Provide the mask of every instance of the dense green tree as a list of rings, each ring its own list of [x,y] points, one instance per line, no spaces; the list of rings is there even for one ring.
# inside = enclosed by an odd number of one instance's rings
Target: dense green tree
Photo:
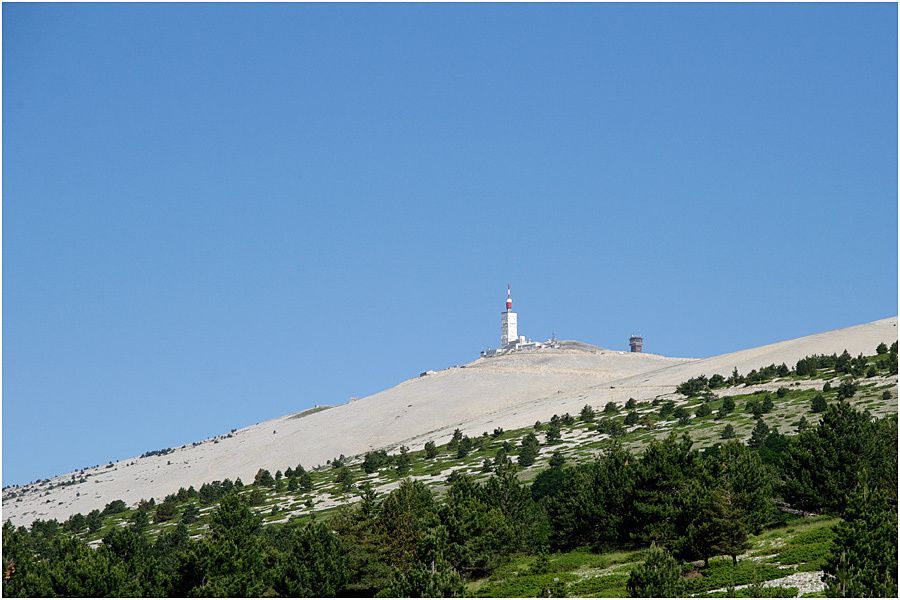
[[[663,403],[659,411],[660,418],[665,420],[674,413],[675,409],[675,402],[670,400]]]
[[[275,568],[274,589],[278,594],[288,597],[333,597],[339,595],[347,584],[349,572],[344,548],[339,539],[323,524],[314,522],[303,527],[294,527],[289,534],[289,549],[279,557]]]
[[[382,449],[365,453],[363,462],[361,464],[361,469],[367,474],[371,474],[390,464],[391,460],[386,451]]]
[[[528,467],[534,464],[539,450],[539,443],[536,436],[531,431],[523,437],[520,447],[518,458],[518,464],[523,467]]]
[[[640,418],[640,414],[637,411],[631,410],[625,417],[623,421],[624,425],[628,426],[633,425],[639,422]]]
[[[181,522],[185,524],[190,524],[194,523],[198,520],[199,516],[199,510],[195,504],[191,503],[186,506],[183,511],[181,519]]]
[[[763,419],[759,418],[757,420],[748,442],[749,446],[754,449],[760,449],[764,444],[766,439],[770,432],[769,428],[765,423]]]
[[[631,570],[627,583],[628,597],[649,598],[680,597],[685,595],[685,587],[681,575],[681,569],[679,563],[663,548],[653,545],[648,551],[644,562]]]
[[[270,591],[272,574],[267,568],[268,558],[260,536],[261,518],[253,513],[248,502],[236,493],[232,492],[223,497],[218,507],[211,515],[209,535],[189,547],[179,567],[174,595],[246,597],[268,595]]]
[[[735,403],[732,397],[725,397],[723,400],[718,412],[718,418],[722,418],[726,416],[735,410]]]
[[[426,544],[439,528],[438,505],[431,490],[422,482],[406,479],[382,501],[378,508],[374,525],[381,537],[388,563],[396,568],[409,568],[419,559],[423,560],[433,558],[427,552]]]
[[[139,584],[131,579],[122,561],[104,547],[94,550],[76,538],[61,536],[54,540],[56,559],[46,565],[55,596],[81,597],[130,596],[140,595],[141,591]],[[4,596],[7,593],[4,585]]]
[[[79,533],[87,527],[87,519],[82,513],[75,513],[69,517],[65,524],[66,528],[73,533]]]
[[[870,485],[896,490],[896,419],[885,419],[875,424],[868,414],[856,410],[845,401],[829,404],[816,428],[809,428],[791,439],[785,454],[783,473],[785,498],[797,507],[805,510],[834,512],[846,505],[848,493],[856,487],[858,477],[864,473],[868,474]],[[886,439],[893,432],[894,440]]]
[[[459,459],[465,458],[474,448],[474,444],[472,440],[469,436],[465,435],[458,441],[456,457]]]
[[[16,528],[8,520],[3,524],[2,539],[2,549],[3,597],[48,597],[54,595],[54,591],[46,566],[42,565],[32,549],[29,541],[30,533],[24,528]]]
[[[695,410],[695,417],[700,418],[706,417],[712,414],[712,410],[707,403],[703,403]]]
[[[420,561],[415,563],[412,567],[405,569],[394,569],[392,577],[386,588],[379,592],[378,597],[444,598],[449,597],[463,597],[464,587],[462,579],[456,569],[451,565],[442,559],[436,559],[427,564]]]
[[[460,441],[462,440],[463,436],[462,432],[458,429],[459,428],[455,429],[451,439],[446,446],[447,450],[452,452],[457,450]]]
[[[438,453],[436,445],[433,441],[430,441],[425,444],[424,448],[425,452],[425,457],[428,459],[432,459],[436,457]]]
[[[898,597],[897,569],[897,538],[898,534],[897,519],[897,507],[884,490],[872,490],[863,482],[855,491],[842,515],[843,519],[836,528],[832,552],[825,566],[826,595],[830,597]]]
[[[155,523],[162,523],[174,519],[178,514],[178,507],[174,497],[165,500],[157,505],[155,513]]]
[[[623,423],[613,419],[605,418],[599,421],[597,425],[597,430],[599,433],[608,435],[613,438],[619,437],[625,433],[624,427]]]
[[[723,492],[712,475],[707,470],[701,469],[696,477],[686,480],[684,485],[679,489],[677,499],[678,512],[676,517],[679,536],[675,546],[679,558],[690,560],[702,559],[707,567],[709,558],[717,553],[718,546],[722,542],[724,535],[721,524],[724,510],[722,499]]]
[[[559,421],[552,421],[548,424],[545,435],[547,444],[552,444],[558,442],[561,438],[561,430]]]
[[[493,462],[494,471],[499,474],[514,468],[511,461],[508,456],[507,450],[501,446],[496,453]]]
[[[352,489],[354,478],[348,466],[342,466],[337,471],[335,475],[334,482],[339,484],[341,491],[348,492]]]
[[[823,393],[817,393],[813,398],[811,404],[811,412],[816,413],[821,413],[825,411],[827,407],[827,402]]]
[[[726,383],[725,377],[720,374],[715,374],[709,378],[708,387],[711,389],[715,389],[723,387]]]
[[[663,440],[652,440],[634,468],[634,487],[630,517],[631,521],[629,529],[633,540],[640,544],[659,543],[673,548],[679,536],[675,525],[678,512],[677,497],[686,480],[696,476],[699,458],[697,451],[692,449],[692,442],[685,433],[680,438],[673,434]]]
[[[307,492],[312,490],[313,484],[311,474],[301,467],[295,470],[295,475],[297,476],[299,488],[302,491]]]
[[[410,471],[412,460],[408,453],[408,448],[405,446],[401,446],[398,454],[395,459],[396,465],[396,471],[398,475],[405,476]]]
[[[129,522],[129,527],[136,532],[143,533],[149,525],[150,519],[146,510],[136,510],[131,516]]]
[[[103,524],[103,520],[100,511],[96,509],[94,509],[87,514],[86,519],[86,524],[89,532],[94,533],[98,531],[102,528]]]
[[[124,501],[118,499],[110,502],[106,505],[101,514],[104,516],[118,514],[127,510],[127,506]]]
[[[847,399],[853,397],[856,393],[858,386],[853,380],[849,379],[843,380],[838,388],[837,395],[837,399],[840,400]]]
[[[512,471],[491,477],[483,484],[475,482],[471,477],[464,475],[458,477],[451,483],[445,504],[441,511],[441,520],[447,533],[446,558],[459,572],[470,577],[490,572],[510,554],[531,550],[545,546],[547,539],[547,526],[544,514],[540,507],[533,499],[528,487],[521,484]]]
[[[269,487],[273,487],[275,484],[275,480],[267,469],[260,468],[254,478],[254,484],[258,486]]]
[[[591,406],[586,404],[582,409],[580,415],[581,420],[585,422],[592,422],[595,418],[596,414],[594,410]]]
[[[594,462],[563,469],[551,469],[542,473],[532,486],[532,494],[544,503],[550,523],[550,540],[553,547],[567,549],[582,545],[609,548],[629,541],[625,521],[631,509],[634,474],[634,456],[617,444],[615,444]]]

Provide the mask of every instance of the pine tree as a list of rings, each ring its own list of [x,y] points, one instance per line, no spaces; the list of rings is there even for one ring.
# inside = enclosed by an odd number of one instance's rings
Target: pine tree
[[[533,433],[530,432],[523,437],[518,457],[518,464],[523,467],[528,467],[534,464],[539,450],[539,443],[536,437]]]
[[[560,424],[558,421],[551,421],[548,425],[546,433],[546,442],[549,444],[555,443],[561,439],[561,435]]]
[[[405,446],[401,446],[398,454],[395,460],[396,462],[396,471],[399,476],[404,476],[409,472],[411,465],[411,458],[408,453],[408,448]]]
[[[713,411],[707,403],[703,403],[695,410],[695,415],[697,418],[701,418],[709,416]]]
[[[265,487],[272,487],[275,483],[274,479],[268,470],[260,468],[258,471],[254,479],[254,484]]]
[[[852,496],[843,515],[843,520],[836,526],[832,554],[824,566],[826,587],[825,592],[828,597],[898,597],[897,566],[897,509],[883,490],[870,490],[866,484],[861,484]]]
[[[595,419],[596,413],[590,405],[585,405],[582,409],[580,415],[582,421],[587,422],[591,422]]]
[[[279,595],[286,597],[333,597],[339,595],[348,581],[349,573],[345,549],[336,535],[323,524],[314,522],[302,528],[296,527],[291,530],[287,540],[288,550],[282,556],[275,568],[274,589]]]
[[[685,588],[681,575],[680,564],[664,549],[653,544],[648,552],[645,561],[630,572],[627,584],[628,597],[656,598],[675,597],[683,597]]]
[[[425,457],[428,459],[432,459],[436,457],[438,453],[436,445],[433,441],[430,441],[425,444],[424,448],[425,452]]]
[[[760,449],[764,444],[766,439],[769,434],[770,429],[761,418],[756,421],[756,425],[752,431],[750,439],[748,442],[748,446],[754,449]]]
[[[447,450],[452,451],[456,450],[463,436],[461,431],[457,428],[455,430],[451,439],[447,445]]]
[[[811,412],[816,413],[820,413],[824,412],[827,407],[827,402],[823,393],[817,393],[813,398],[811,404]]]

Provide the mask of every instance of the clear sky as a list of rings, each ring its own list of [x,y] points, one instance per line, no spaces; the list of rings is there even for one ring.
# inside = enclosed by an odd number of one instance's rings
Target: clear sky
[[[536,339],[558,336],[624,350],[630,333],[643,333],[646,351],[678,356],[707,356],[897,314],[897,6],[865,5],[6,5],[3,12],[3,483],[18,483],[190,441],[310,407],[373,393],[424,371],[466,362],[497,342],[506,286],[511,281],[521,332]]]

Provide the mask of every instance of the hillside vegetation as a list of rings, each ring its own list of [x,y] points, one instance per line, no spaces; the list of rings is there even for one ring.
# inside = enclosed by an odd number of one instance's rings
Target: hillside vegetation
[[[290,464],[274,473],[261,468],[252,482],[224,480],[182,489],[160,500],[147,499],[132,507],[118,500],[86,515],[76,514],[64,521],[36,520],[30,528],[3,525],[4,596],[65,595],[286,595],[662,596],[685,595],[791,596],[817,594],[857,596],[896,595],[897,441],[897,343],[866,356],[807,356],[793,365],[764,365],[744,375],[695,377],[650,400],[583,407],[578,414],[550,415],[529,427],[478,433],[457,431],[447,444],[383,449],[352,457],[337,456],[319,469]]]

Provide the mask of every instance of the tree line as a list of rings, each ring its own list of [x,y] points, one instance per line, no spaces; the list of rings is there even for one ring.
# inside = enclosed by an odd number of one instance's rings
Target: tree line
[[[154,539],[148,534],[146,518],[109,531],[95,550],[55,521],[37,523],[31,529],[3,526],[3,594],[9,596],[461,596],[466,582],[489,575],[515,554],[586,548],[596,550],[650,548],[643,563],[632,571],[627,589],[634,595],[678,595],[683,561],[705,561],[724,554],[735,561],[747,549],[749,536],[780,521],[779,506],[843,516],[834,552],[826,567],[829,595],[897,595],[897,417],[874,419],[841,400],[825,407],[820,423],[789,437],[765,430],[749,446],[733,439],[700,451],[685,434],[651,442],[638,456],[615,443],[591,463],[567,465],[559,452],[531,484],[520,481],[517,468],[509,459],[494,462],[490,476],[481,480],[468,475],[452,474],[441,497],[422,482],[406,479],[391,493],[379,495],[367,484],[359,489],[360,501],[330,514],[264,528],[244,485],[210,486],[207,499],[220,494],[207,533],[192,539],[184,522],[164,528]],[[272,486],[298,475],[294,469],[289,477],[258,474],[258,485]],[[385,460],[380,454],[372,454],[373,463]],[[117,504],[106,509],[117,512],[125,507]],[[184,490],[181,497],[200,493]]]
[[[874,357],[867,357],[861,354],[853,358],[846,349],[840,354],[806,356],[798,361],[792,369],[783,363],[779,365],[772,364],[751,371],[745,375],[741,375],[735,367],[728,378],[718,374],[708,377],[701,375],[687,380],[676,387],[676,392],[689,397],[711,392],[712,390],[740,385],[754,385],[768,382],[774,379],[793,376],[816,378],[821,370],[832,370],[835,376],[874,377],[881,371],[894,375],[898,375],[898,344],[895,340],[889,348],[885,343],[878,344]]]

